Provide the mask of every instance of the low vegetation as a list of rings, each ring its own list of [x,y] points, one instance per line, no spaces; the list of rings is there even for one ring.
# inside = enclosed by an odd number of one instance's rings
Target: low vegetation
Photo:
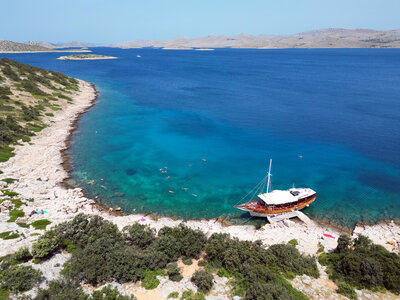
[[[14,61],[3,57],[0,61],[0,162],[8,160],[13,154],[13,145],[17,144],[17,140],[29,141],[31,136],[45,127],[43,120],[44,115],[49,117],[54,116],[51,111],[55,109],[60,109],[55,102],[59,102],[63,99],[71,100],[71,93],[78,90],[78,81],[63,74],[58,72],[54,72],[20,63]]]
[[[213,286],[213,275],[207,271],[205,270],[199,270],[201,271],[196,271],[192,277],[191,280],[198,288],[200,292],[204,293],[208,293],[211,289]]]
[[[264,250],[260,242],[246,242],[231,238],[225,234],[213,234],[208,240],[201,231],[194,230],[182,225],[173,228],[164,226],[157,234],[147,226],[134,224],[119,231],[116,225],[97,216],[88,216],[80,213],[72,220],[55,226],[48,230],[33,244],[31,254],[27,249],[23,249],[6,259],[10,268],[20,262],[25,261],[41,263],[63,249],[71,252],[72,256],[63,266],[61,280],[50,282],[48,289],[40,289],[35,299],[129,299],[127,298],[106,298],[105,294],[111,295],[114,291],[109,289],[90,295],[84,294],[80,286],[81,282],[95,286],[114,281],[121,283],[141,281],[142,286],[147,289],[155,289],[159,284],[159,276],[165,276],[174,281],[180,281],[182,276],[176,262],[180,259],[198,259],[201,253],[206,253],[206,258],[201,260],[205,268],[195,272],[191,279],[200,292],[184,291],[180,299],[204,299],[204,295],[210,292],[213,286],[215,272],[229,278],[232,283],[232,293],[248,299],[273,299],[277,295],[285,295],[286,299],[306,299],[304,295],[293,288],[285,278],[289,274],[306,274],[317,277],[318,271],[314,258],[302,256],[293,245],[276,245]],[[4,282],[4,288],[7,292],[15,293],[37,284],[37,277],[32,270],[23,269],[32,276],[25,287],[12,288]],[[22,270],[12,268],[0,276],[10,278]]]
[[[338,246],[333,253],[324,253],[319,256],[319,260],[322,265],[328,266],[328,271],[331,279],[337,282],[339,287],[337,291],[349,297],[354,296],[354,288],[365,288],[373,290],[387,290],[400,295],[400,255],[387,251],[384,247],[372,243],[370,239],[364,236],[360,235],[353,240],[348,235],[341,235],[338,240]]]
[[[37,230],[45,230],[47,226],[48,225],[52,223],[50,221],[46,219],[41,219],[43,220],[37,220],[31,223],[30,225],[32,226]]]

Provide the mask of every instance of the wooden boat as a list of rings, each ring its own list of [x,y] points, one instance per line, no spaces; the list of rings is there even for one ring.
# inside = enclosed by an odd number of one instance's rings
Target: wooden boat
[[[272,159],[270,161],[268,176],[262,180],[252,191],[255,191],[252,198],[258,193],[257,198],[236,206],[234,207],[244,211],[249,212],[251,216],[260,217],[270,217],[300,210],[310,205],[316,198],[316,192],[309,188],[292,188],[288,190],[277,190],[269,191],[270,187],[270,182]],[[265,184],[265,179],[267,179],[267,186],[265,194],[263,191]],[[252,193],[251,192],[244,197],[245,198]]]

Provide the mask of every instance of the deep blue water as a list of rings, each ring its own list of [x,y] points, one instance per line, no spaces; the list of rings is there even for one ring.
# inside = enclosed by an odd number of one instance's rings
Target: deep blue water
[[[99,196],[103,203],[121,207],[128,212],[154,212],[188,218],[214,217],[224,215],[232,219],[246,220],[247,216],[232,208],[249,190],[265,176],[269,158],[273,158],[273,188],[289,188],[294,183],[297,187],[306,186],[317,191],[317,201],[304,211],[312,217],[351,227],[357,221],[373,222],[385,219],[400,219],[400,49],[306,49],[272,50],[221,49],[214,51],[181,51],[177,50],[96,48],[93,53],[117,56],[118,60],[94,61],[57,61],[54,53],[5,55],[18,61],[58,71],[95,83],[100,93],[97,103],[80,121],[69,152],[73,168],[72,179],[75,184],[82,186],[90,196]],[[95,185],[86,184],[94,178]],[[160,172],[166,166],[169,173]]]

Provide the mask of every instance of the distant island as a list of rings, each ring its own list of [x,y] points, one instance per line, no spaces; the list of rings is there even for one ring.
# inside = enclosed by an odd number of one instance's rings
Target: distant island
[[[150,47],[168,49],[218,48],[245,48],[268,49],[291,48],[400,48],[400,29],[382,31],[363,29],[347,30],[349,29],[332,28],[334,29],[327,29],[311,31],[290,35],[273,35],[263,34],[257,36],[243,33],[231,36],[219,35],[213,34],[198,38],[178,37],[168,40],[135,40],[123,43],[104,45],[102,46],[125,48],[135,48]]]
[[[117,57],[108,56],[95,54],[72,54],[74,55],[63,56],[56,58],[59,60],[96,60],[113,59],[117,59]]]
[[[195,38],[183,37],[178,37],[168,40],[134,40],[122,43],[108,44],[93,44],[81,42],[71,42],[60,44],[55,44],[45,41],[29,41],[26,43],[17,43],[9,41],[0,41],[0,53],[11,52],[41,52],[48,51],[85,52],[91,52],[82,48],[90,47],[111,47],[127,49],[130,48],[142,48],[146,47],[167,49],[192,50],[222,48],[242,48],[265,49],[298,48],[400,48],[400,29],[388,30],[352,29],[330,28],[328,29],[315,30],[289,35],[273,35],[269,34],[253,35],[243,33],[230,36],[212,34],[202,37]],[[73,48],[81,48],[63,50],[63,48]]]
[[[61,49],[57,50],[53,48],[47,47],[52,45],[48,43],[35,43],[37,42],[19,43],[15,42],[6,40],[0,40],[0,53],[32,53],[55,52],[91,52],[90,50],[84,49]]]

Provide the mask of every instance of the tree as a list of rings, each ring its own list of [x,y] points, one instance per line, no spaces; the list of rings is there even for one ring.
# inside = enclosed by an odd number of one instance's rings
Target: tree
[[[129,244],[134,245],[135,245],[141,248],[145,248],[151,244],[154,240],[155,239],[155,235],[153,230],[147,226],[137,223],[134,224],[130,226],[126,226],[123,230],[125,234],[125,237]]]
[[[335,250],[336,253],[345,253],[348,251],[351,244],[351,239],[348,235],[344,234],[341,234],[339,238],[338,237],[338,242],[337,246]]]

